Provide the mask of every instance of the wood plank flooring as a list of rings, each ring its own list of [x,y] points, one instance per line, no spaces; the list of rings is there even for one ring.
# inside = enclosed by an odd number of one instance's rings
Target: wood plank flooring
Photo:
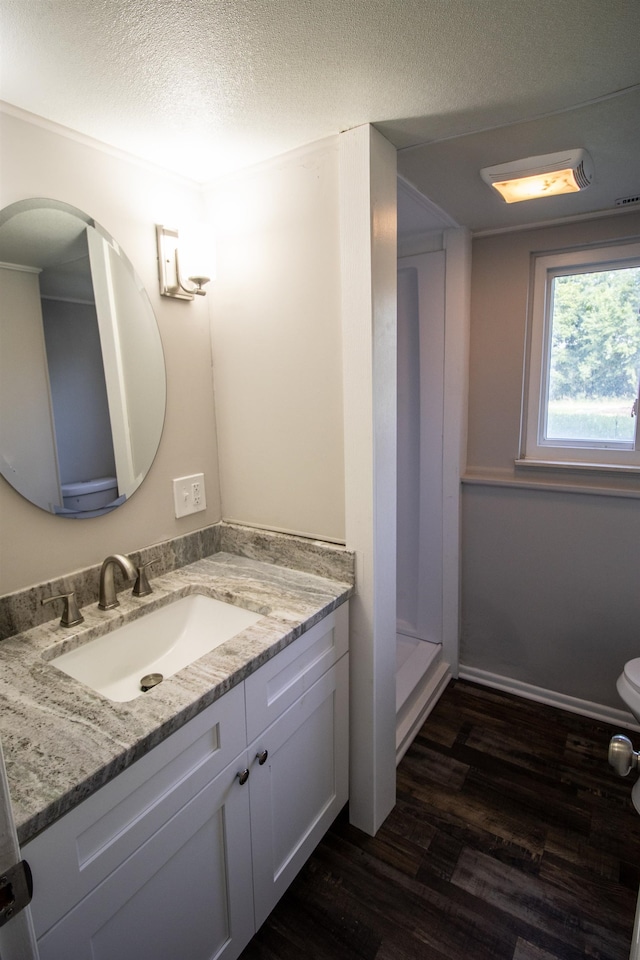
[[[640,873],[640,818],[629,800],[634,777],[618,779],[606,762],[609,738],[617,728],[470,683],[452,681],[397,770],[397,805],[374,839],[350,826],[345,809],[242,956],[241,960],[511,960],[628,960]]]

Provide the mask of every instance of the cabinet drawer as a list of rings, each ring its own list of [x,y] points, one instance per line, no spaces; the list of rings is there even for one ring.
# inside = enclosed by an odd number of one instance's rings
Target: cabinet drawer
[[[249,742],[256,737],[315,683],[348,649],[348,604],[344,603],[251,675],[245,681],[247,732]]]
[[[22,851],[32,870],[34,881],[32,912],[37,936],[41,936],[55,922],[159,830],[174,814],[246,748],[243,686],[239,685],[214,703],[25,846]]]

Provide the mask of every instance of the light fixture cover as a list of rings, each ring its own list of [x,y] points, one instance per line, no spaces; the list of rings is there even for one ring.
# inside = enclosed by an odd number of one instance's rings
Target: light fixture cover
[[[485,182],[496,189],[507,203],[512,203],[526,200],[572,192],[577,192],[589,186],[593,178],[593,166],[590,156],[584,149],[580,148],[557,153],[526,158],[482,169],[480,173]]]
[[[159,277],[161,295],[169,298],[192,301],[195,296],[204,296],[206,292],[201,288],[209,282],[210,277],[201,273],[191,273],[184,279],[181,272],[181,264],[182,258],[179,251],[179,237],[178,230],[160,225],[156,225]]]

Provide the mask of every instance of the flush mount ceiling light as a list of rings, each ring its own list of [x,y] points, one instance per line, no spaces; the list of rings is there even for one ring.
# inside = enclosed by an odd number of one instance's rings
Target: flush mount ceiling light
[[[498,191],[507,204],[548,196],[580,191],[589,186],[593,178],[593,165],[588,153],[583,148],[527,158],[485,168],[480,171],[483,180]]]
[[[181,273],[181,264],[178,246],[179,237],[178,230],[156,225],[160,290],[161,295],[176,299],[193,300],[195,296],[203,296],[207,294],[203,288],[209,281],[211,277],[195,273],[184,278]]]

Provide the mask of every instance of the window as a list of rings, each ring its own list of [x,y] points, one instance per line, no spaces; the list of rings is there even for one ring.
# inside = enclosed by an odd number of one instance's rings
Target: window
[[[525,400],[523,407],[523,459],[518,463],[640,470],[639,392],[640,388],[640,242],[535,257]]]

